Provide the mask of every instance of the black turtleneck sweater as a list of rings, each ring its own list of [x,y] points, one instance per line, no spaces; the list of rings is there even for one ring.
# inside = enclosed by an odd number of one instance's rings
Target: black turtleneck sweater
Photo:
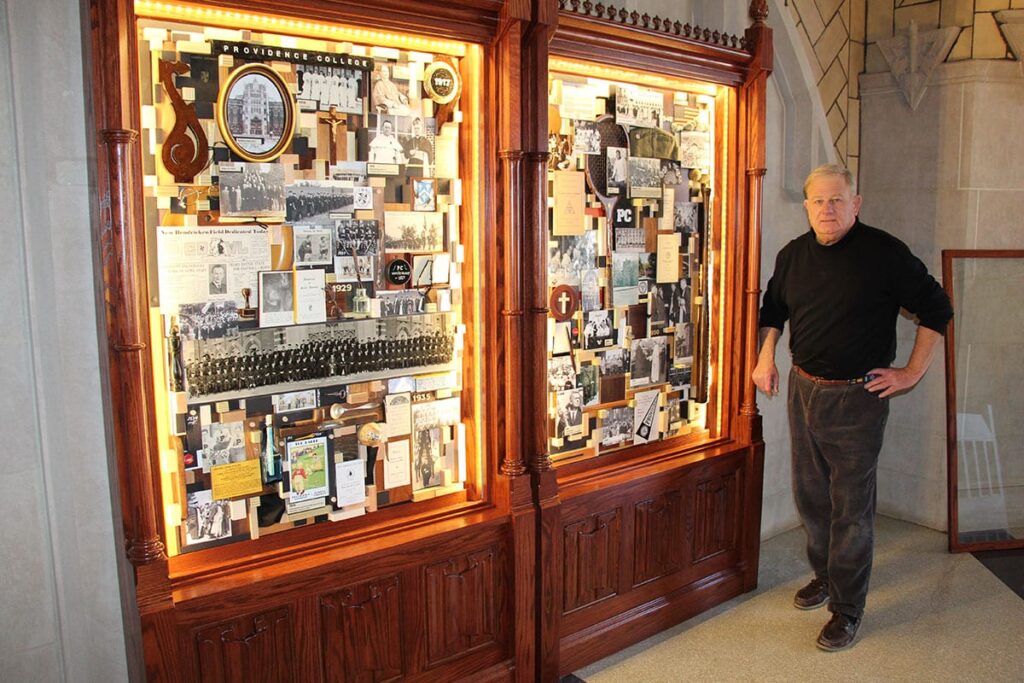
[[[827,246],[819,244],[811,230],[788,243],[778,254],[774,272],[767,286],[759,318],[759,326],[782,330],[786,321],[790,322],[790,345],[794,363],[808,373],[831,379],[849,379],[862,376],[873,368],[890,366],[896,355],[896,319],[901,307],[917,316],[920,324],[943,334],[953,313],[948,297],[923,264],[903,242],[883,231],[857,221],[848,233],[837,243]]]

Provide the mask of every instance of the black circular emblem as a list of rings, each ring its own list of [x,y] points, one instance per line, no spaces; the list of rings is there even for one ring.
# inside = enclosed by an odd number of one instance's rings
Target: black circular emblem
[[[404,285],[410,280],[412,273],[412,268],[407,260],[399,258],[393,260],[388,264],[387,271],[387,278],[390,283],[397,285]]]

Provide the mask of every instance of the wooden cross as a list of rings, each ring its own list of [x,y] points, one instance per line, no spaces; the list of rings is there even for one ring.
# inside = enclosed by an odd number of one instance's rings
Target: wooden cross
[[[331,165],[337,164],[338,158],[337,146],[338,140],[337,128],[340,126],[344,127],[343,134],[347,131],[347,116],[339,115],[336,107],[332,105],[326,114],[322,113],[318,115],[318,122],[330,126],[330,161]],[[345,145],[342,149],[343,155],[347,157],[347,150]]]

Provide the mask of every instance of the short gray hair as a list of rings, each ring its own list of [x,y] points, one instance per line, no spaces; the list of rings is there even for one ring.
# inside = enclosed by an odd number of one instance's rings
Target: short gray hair
[[[811,171],[807,177],[803,186],[803,195],[806,200],[808,198],[807,191],[810,184],[817,178],[829,176],[843,178],[852,195],[856,195],[856,181],[850,170],[841,164],[835,163],[830,163],[819,166]]]

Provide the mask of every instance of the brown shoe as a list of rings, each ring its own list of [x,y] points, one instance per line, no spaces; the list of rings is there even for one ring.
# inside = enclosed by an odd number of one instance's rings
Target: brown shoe
[[[825,604],[829,599],[828,585],[826,581],[816,578],[808,584],[795,593],[794,602],[795,607],[802,610],[809,610],[818,608]]]
[[[843,650],[851,646],[854,642],[861,620],[835,611],[828,623],[824,626],[817,640],[817,645],[820,649],[831,652]]]

